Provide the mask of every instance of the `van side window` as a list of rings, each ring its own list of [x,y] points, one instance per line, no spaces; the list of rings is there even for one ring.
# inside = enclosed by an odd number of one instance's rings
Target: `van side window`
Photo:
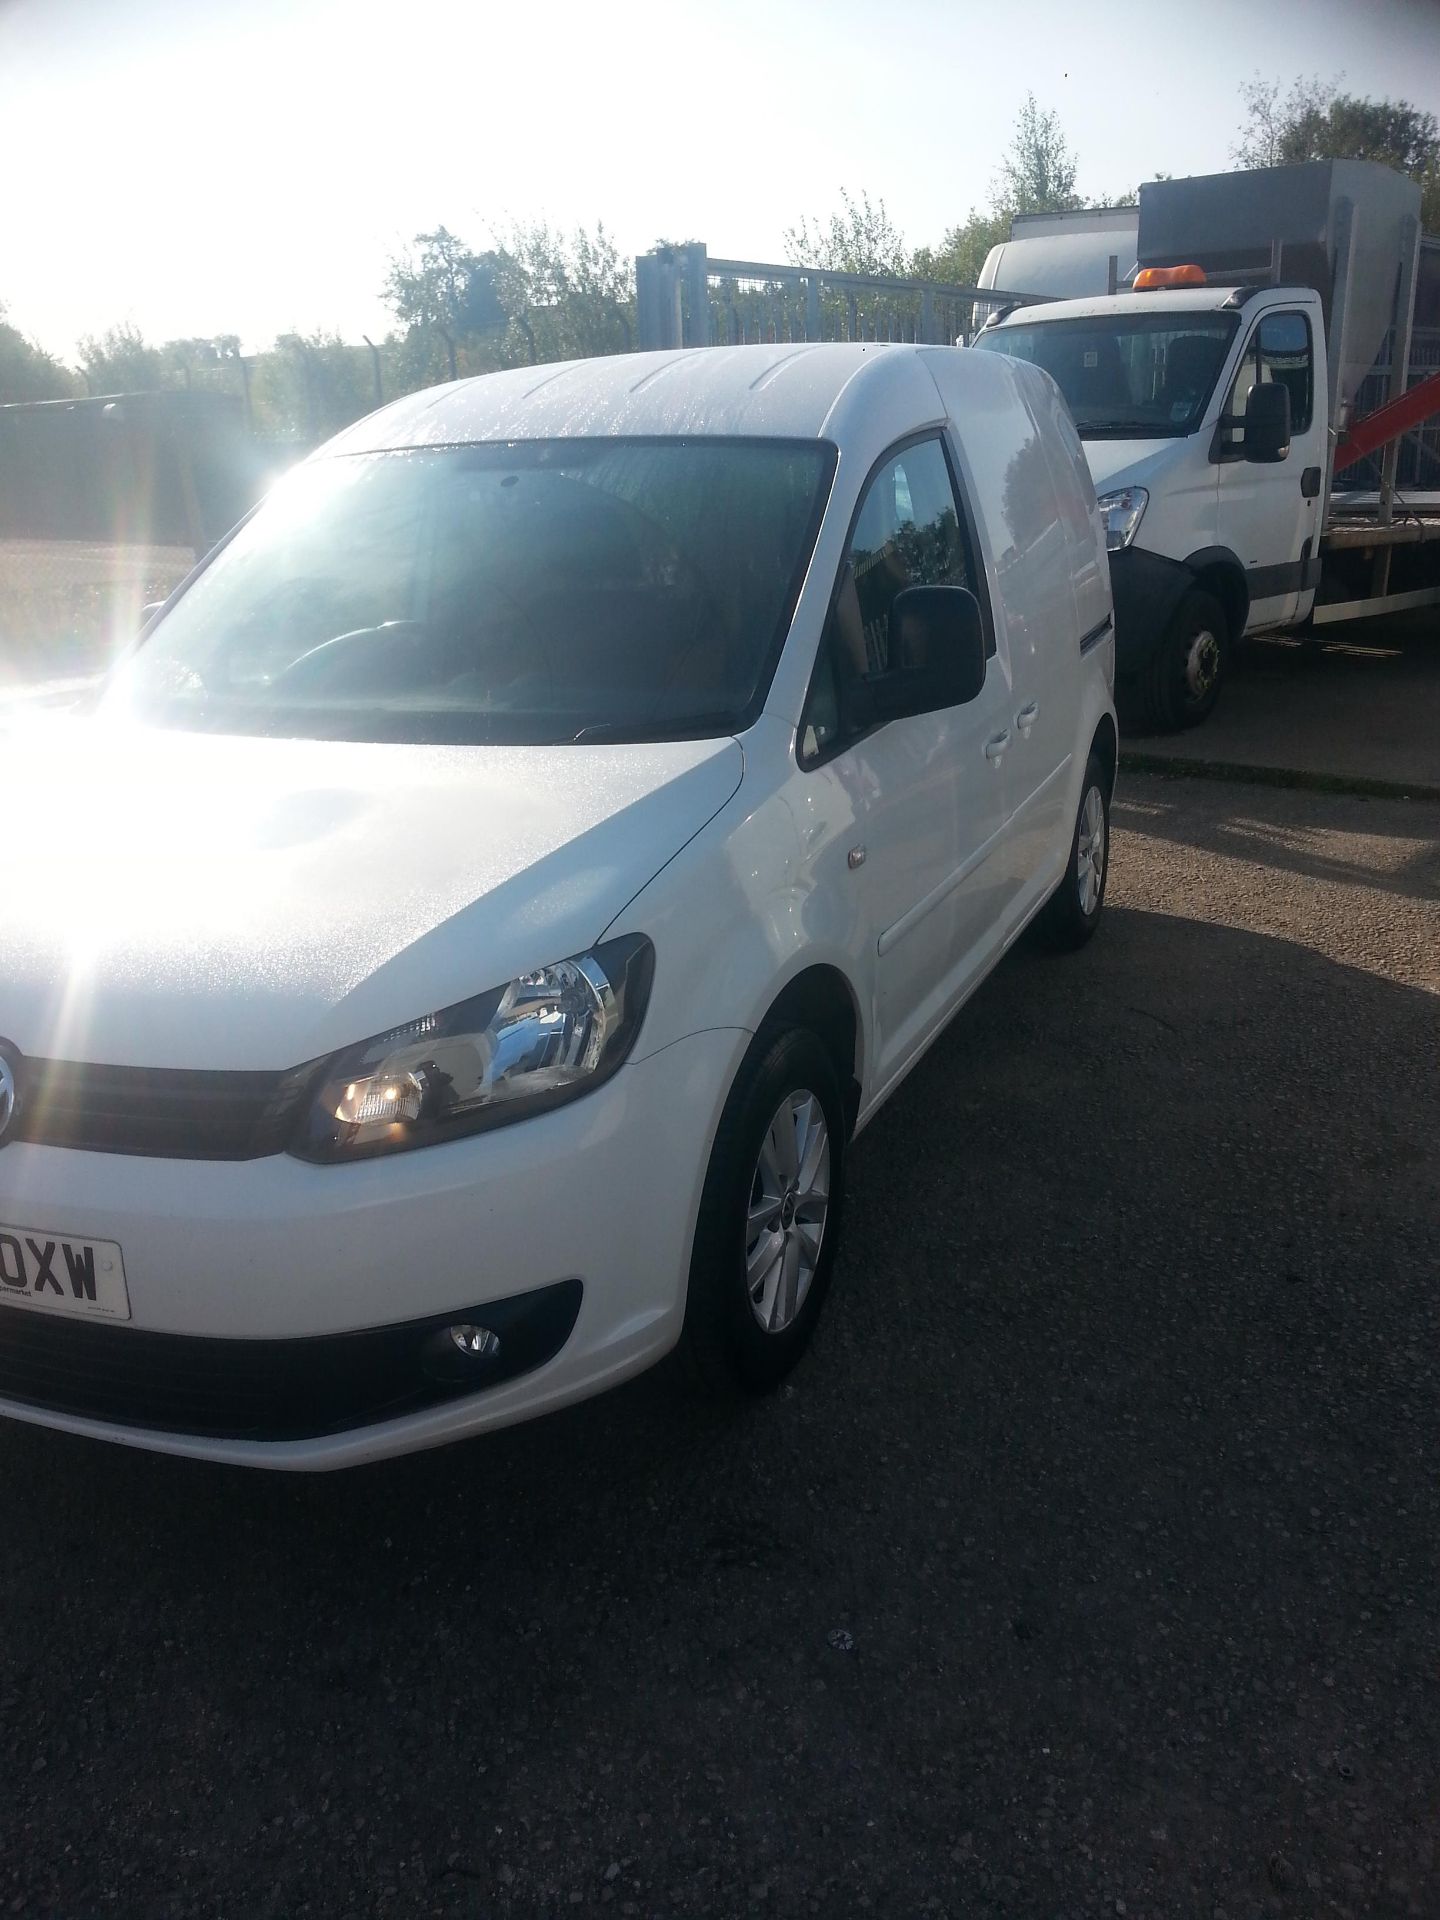
[[[801,758],[808,765],[856,735],[845,723],[846,689],[850,683],[898,664],[891,614],[895,598],[908,586],[951,585],[976,589],[975,569],[946,458],[937,438],[911,445],[885,461],[870,480],[856,517],[821,646],[801,729]]]
[[[1313,354],[1309,322],[1304,313],[1268,313],[1261,320],[1248,341],[1225,412],[1238,423],[1230,429],[1229,443],[1235,450],[1244,446],[1243,418],[1249,395],[1256,383],[1281,380],[1290,390],[1292,431],[1298,434],[1309,428],[1313,415]]]

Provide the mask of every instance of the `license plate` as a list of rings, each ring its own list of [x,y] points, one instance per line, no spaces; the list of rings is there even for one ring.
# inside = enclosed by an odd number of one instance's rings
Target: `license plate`
[[[0,1305],[75,1316],[128,1321],[130,1311],[121,1250],[116,1243],[81,1238],[53,1230],[0,1225]]]

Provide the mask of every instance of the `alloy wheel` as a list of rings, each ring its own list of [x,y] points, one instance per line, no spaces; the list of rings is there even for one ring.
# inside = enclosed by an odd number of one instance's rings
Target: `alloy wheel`
[[[785,1096],[766,1129],[752,1176],[746,1234],[746,1286],[752,1312],[762,1330],[776,1335],[790,1328],[803,1306],[818,1266],[829,1204],[830,1146],[824,1110],[818,1098],[808,1090],[798,1089]]]
[[[1081,910],[1088,919],[1098,907],[1103,887],[1106,857],[1106,823],[1103,797],[1098,787],[1093,785],[1087,790],[1082,806],[1077,837],[1076,880]]]

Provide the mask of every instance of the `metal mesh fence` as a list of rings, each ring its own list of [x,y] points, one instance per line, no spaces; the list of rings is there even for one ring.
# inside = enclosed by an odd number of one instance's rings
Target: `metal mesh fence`
[[[819,267],[712,257],[702,242],[661,248],[636,258],[637,324],[640,347],[654,349],[735,344],[841,341],[939,343],[954,342],[974,328],[977,303],[985,310],[1011,296],[915,277],[844,272]]]
[[[971,330],[974,302],[934,291],[924,294],[916,283],[898,282],[893,288],[842,276],[817,276],[813,294],[806,283],[712,272],[706,278],[710,314],[708,338],[716,344],[780,343],[814,341],[918,342],[955,340]]]

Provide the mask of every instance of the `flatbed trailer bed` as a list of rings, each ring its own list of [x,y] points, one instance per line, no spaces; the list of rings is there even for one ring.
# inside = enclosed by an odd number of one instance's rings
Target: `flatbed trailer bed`
[[[1440,509],[1387,524],[1358,518],[1338,518],[1329,525],[1322,536],[1322,551],[1364,549],[1420,543],[1440,539]]]
[[[1403,505],[1393,519],[1383,519],[1379,503],[1351,508],[1332,501],[1331,516],[1320,538],[1321,582],[1309,624],[1316,627],[1440,605],[1440,501],[1428,501],[1421,505]]]

